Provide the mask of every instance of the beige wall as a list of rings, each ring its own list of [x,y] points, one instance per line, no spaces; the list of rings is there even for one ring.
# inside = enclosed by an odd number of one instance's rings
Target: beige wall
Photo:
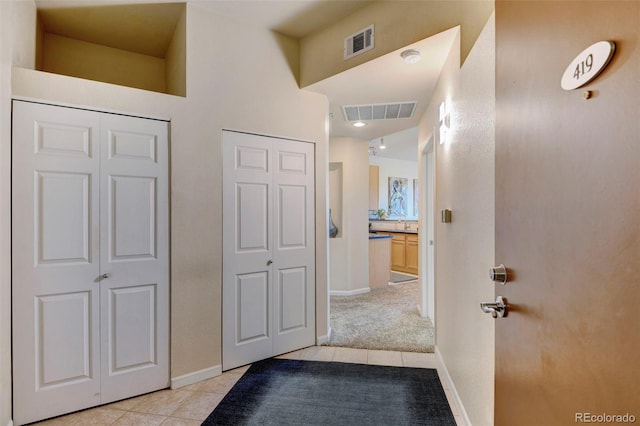
[[[10,187],[10,176],[7,157],[10,153],[10,147],[3,142],[10,136],[3,125],[0,129],[0,425],[6,425],[11,417],[11,394],[9,390],[12,386],[10,362],[11,356],[11,331],[10,290],[7,292],[6,285],[10,278],[9,271],[10,266],[9,261],[10,251],[8,234],[10,226],[10,217],[8,213],[11,207],[6,204]],[[10,112],[9,105],[6,99],[8,92],[10,70],[8,66],[11,62],[6,53],[4,47],[10,34],[5,33],[6,24],[4,18],[8,12],[8,8],[0,7],[0,123],[7,123],[10,119]]]
[[[2,377],[1,421],[5,424],[9,417],[10,398],[5,386],[10,377],[9,280],[9,244],[10,96],[14,95],[147,116],[171,118],[171,374],[173,378],[221,364],[221,183],[221,141],[223,128],[233,129],[316,142],[316,187],[317,337],[326,338],[328,328],[327,311],[327,219],[326,190],[328,155],[327,121],[328,103],[324,96],[300,91],[288,65],[296,61],[298,42],[272,33],[253,29],[201,8],[197,2],[187,4],[187,97],[183,98],[87,80],[34,71],[35,8],[32,2],[20,2],[17,8],[27,14],[26,18],[12,16],[14,4],[2,1],[2,54],[0,160],[1,184],[0,241],[2,253],[0,292],[1,335],[0,370]],[[24,68],[9,69],[12,63]],[[16,37],[4,39],[7,33]]]
[[[11,69],[12,65],[34,68],[34,57],[35,31],[28,31],[35,25],[36,17],[35,7],[31,2],[9,1],[0,1],[0,8],[0,425],[5,426],[11,418],[11,329],[10,250],[10,211],[11,119]]]
[[[181,96],[186,96],[187,92],[186,69],[186,48],[187,44],[186,35],[186,7],[182,13],[176,25],[173,37],[166,53],[165,62],[166,88],[166,93]]]
[[[48,72],[181,96],[186,96],[186,26],[185,3],[161,4],[157,3],[144,5],[128,0],[129,5],[98,7],[96,1],[85,1],[86,8],[39,9],[36,27],[36,69]],[[149,31],[154,31],[153,40],[149,35]]]
[[[44,33],[43,42],[43,71],[82,78],[93,79],[110,83],[160,92],[166,92],[165,75],[165,59],[140,54],[65,37],[50,33]]]
[[[458,51],[455,44],[447,61],[434,96],[420,124],[421,147],[425,145],[438,121],[438,110],[441,102],[446,98],[451,104],[451,137],[448,143],[441,145],[436,137],[436,228],[435,243],[436,271],[435,306],[436,344],[472,424],[480,426],[492,425],[493,416],[494,320],[479,309],[479,303],[494,300],[494,285],[487,279],[488,269],[494,263],[494,191],[495,53],[495,23],[492,15],[462,67],[458,68]],[[454,222],[445,225],[437,215],[444,209],[452,209]]]
[[[301,40],[301,57],[300,86],[304,87],[410,44],[459,25],[461,26],[461,61],[464,62],[477,37],[494,8],[494,2],[490,0],[455,0],[417,1],[398,0],[394,1],[379,1],[346,17],[330,27],[307,36]],[[375,24],[375,45],[373,49],[345,61],[343,57],[344,38],[370,25]]]
[[[384,209],[388,211],[389,205],[388,201],[389,197],[389,177],[402,177],[408,179],[407,200],[407,219],[416,220],[418,215],[414,210],[414,193],[413,189],[414,179],[418,179],[417,144],[416,139],[416,161],[411,161],[380,157],[370,157],[369,164],[379,166],[379,185],[378,196],[379,204],[378,208]],[[396,219],[395,214],[388,219]]]
[[[342,228],[340,238],[330,239],[330,291],[335,292],[355,292],[369,289],[368,226],[368,204],[369,190],[368,183],[369,163],[368,142],[363,140],[348,138],[330,138],[330,161],[342,163],[342,216],[341,220]]]

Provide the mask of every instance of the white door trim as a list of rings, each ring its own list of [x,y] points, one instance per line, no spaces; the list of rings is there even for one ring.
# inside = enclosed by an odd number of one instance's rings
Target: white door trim
[[[420,222],[423,230],[420,234],[419,239],[421,250],[420,268],[419,275],[421,279],[420,304],[420,312],[422,317],[430,317],[435,326],[435,204],[435,149],[434,136],[436,129],[435,127],[427,143],[423,148],[421,154],[421,188],[420,192],[421,204],[419,213],[420,217]]]
[[[56,101],[55,102],[31,97],[15,95],[11,97],[12,102],[17,101],[39,104],[57,107],[62,107],[80,110],[126,116],[135,118],[139,118],[152,120],[163,121],[170,123],[172,119],[169,117],[152,115],[140,114],[136,113],[134,114],[119,110],[92,106],[88,106]]]

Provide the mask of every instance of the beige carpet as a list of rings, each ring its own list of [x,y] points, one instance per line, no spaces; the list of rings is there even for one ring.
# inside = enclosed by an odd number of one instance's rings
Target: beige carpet
[[[330,318],[331,336],[328,346],[334,346],[369,349],[432,353],[434,349],[434,332],[432,323],[430,319],[420,317],[417,307],[420,284],[416,281],[396,285],[383,289],[373,290],[367,294],[352,296],[331,296],[331,314]]]

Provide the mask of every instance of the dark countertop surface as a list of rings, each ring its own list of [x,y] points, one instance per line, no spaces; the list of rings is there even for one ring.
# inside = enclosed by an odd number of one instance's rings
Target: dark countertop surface
[[[378,235],[374,233],[370,233],[369,235],[369,239],[390,239],[393,237],[390,235]]]
[[[370,233],[386,232],[393,233],[401,233],[414,234],[418,234],[418,231],[412,230],[371,230]]]
[[[378,219],[368,218],[369,222],[382,222],[391,223],[398,222],[398,220],[397,218],[391,219]],[[416,223],[419,221],[416,219],[408,219],[407,222],[410,223]],[[403,220],[402,220],[403,222],[405,221]]]

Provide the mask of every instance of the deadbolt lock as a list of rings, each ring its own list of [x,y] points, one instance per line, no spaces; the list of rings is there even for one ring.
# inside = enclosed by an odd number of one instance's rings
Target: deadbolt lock
[[[506,268],[503,264],[499,265],[500,266],[491,267],[489,272],[489,276],[492,281],[497,282],[504,286],[508,280],[508,276]]]

